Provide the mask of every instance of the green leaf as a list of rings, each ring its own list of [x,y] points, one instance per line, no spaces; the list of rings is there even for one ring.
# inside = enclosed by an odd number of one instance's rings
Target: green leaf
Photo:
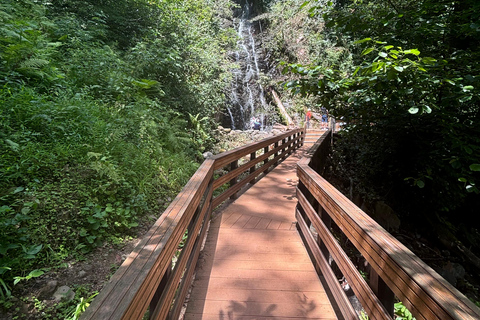
[[[464,92],[466,92],[474,89],[474,87],[470,85],[466,86],[464,86],[463,89]]]
[[[306,6],[310,3],[310,1],[306,1],[300,6],[300,10],[301,9]]]
[[[24,187],[17,187],[14,191],[13,193],[15,194],[23,191],[24,189]]]
[[[406,50],[405,49],[404,54],[412,54],[418,56],[420,53],[421,52],[417,49],[409,49],[411,50]]]
[[[425,186],[425,184],[423,180],[418,180],[415,182],[418,187],[420,188],[424,188]]]
[[[22,249],[24,250],[25,254],[30,255],[34,255],[36,254],[42,249],[43,245],[34,245],[28,248],[23,247],[25,248]]]
[[[101,219],[105,217],[107,214],[106,210],[104,211],[100,211],[93,215],[93,217]]]
[[[417,114],[419,112],[419,108],[417,107],[412,107],[407,111],[411,114]]]
[[[365,42],[373,40],[370,38],[363,38],[365,39],[358,40],[353,43],[358,44],[360,44]]]
[[[354,77],[359,71],[360,69],[360,66],[358,66],[353,74]]]
[[[38,269],[31,271],[27,277],[27,279],[31,278],[35,278],[40,276],[44,274],[44,271],[39,269]]]
[[[423,63],[428,64],[433,64],[437,62],[437,60],[431,57],[423,57],[422,60]]]
[[[400,66],[396,66],[393,68],[399,72],[403,72],[404,70],[404,68]]]
[[[373,51],[375,48],[371,47],[370,48],[366,48],[366,49],[362,51],[362,55],[366,55]]]
[[[377,54],[381,57],[385,58],[389,55],[388,54],[384,52],[380,52]]]
[[[469,167],[471,171],[480,171],[480,164],[471,164]]]
[[[10,146],[13,151],[18,151],[19,147],[19,144],[16,143],[8,139],[5,139],[5,142]]]

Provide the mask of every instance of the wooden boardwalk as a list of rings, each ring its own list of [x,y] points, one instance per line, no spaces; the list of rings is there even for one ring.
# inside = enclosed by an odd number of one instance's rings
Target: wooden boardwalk
[[[296,204],[295,189],[297,183],[296,164],[303,152],[301,148],[260,180],[226,208],[211,224],[202,256],[199,263],[193,287],[184,316],[184,320],[215,319],[224,320],[236,319],[255,320],[266,319],[337,319],[326,293],[317,275],[295,226],[295,208]]]

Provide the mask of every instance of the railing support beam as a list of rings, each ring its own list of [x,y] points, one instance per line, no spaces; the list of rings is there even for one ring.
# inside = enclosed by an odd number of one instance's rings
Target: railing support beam
[[[238,160],[234,160],[230,165],[230,170],[232,171],[238,168]],[[233,187],[237,182],[238,178],[236,177],[234,177],[234,178],[230,180],[230,187]],[[238,198],[238,193],[235,193],[229,197],[233,200]]]
[[[369,284],[373,291],[376,295],[389,314],[393,317],[394,313],[394,308],[395,296],[393,292],[387,285],[372,268],[368,268],[370,269],[370,279]]]

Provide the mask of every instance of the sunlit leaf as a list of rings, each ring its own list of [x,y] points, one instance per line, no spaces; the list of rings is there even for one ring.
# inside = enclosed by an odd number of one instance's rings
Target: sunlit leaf
[[[366,55],[373,51],[375,49],[371,47],[370,48],[366,48],[366,49],[362,51],[362,55]]]
[[[412,107],[407,111],[412,114],[417,114],[419,112],[419,108],[417,107]]]
[[[360,44],[365,42],[373,40],[370,38],[363,38],[365,39],[358,40],[353,43],[358,44]]]
[[[480,164],[471,164],[469,167],[471,171],[480,171]]]
[[[418,56],[420,53],[421,52],[417,49],[411,49],[409,50],[405,50],[404,53],[407,54],[412,54]]]

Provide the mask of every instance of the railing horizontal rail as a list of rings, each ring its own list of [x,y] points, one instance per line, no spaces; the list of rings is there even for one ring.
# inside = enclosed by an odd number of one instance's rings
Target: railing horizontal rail
[[[325,277],[331,277],[332,273],[324,273],[325,268],[330,268],[331,262],[326,266],[324,262],[333,260],[349,283],[367,314],[373,319],[391,319],[393,312],[393,299],[395,295],[412,312],[417,319],[480,319],[480,310],[463,295],[353,203],[317,173],[324,162],[318,151],[325,153],[328,149],[331,132],[327,132],[298,164],[297,171],[300,183],[297,189],[298,207],[297,217],[301,234],[306,241],[314,263],[321,269]],[[370,283],[366,282],[335,239],[332,233],[331,223],[335,224],[341,232],[349,240],[368,263],[370,267]],[[341,301],[340,305],[345,317],[349,319],[354,316],[350,307],[342,308],[347,302],[337,286],[330,288]],[[316,242],[310,230],[310,225],[317,231],[318,237]],[[326,282],[330,284],[339,280],[335,277]]]
[[[305,133],[303,129],[295,129],[279,135],[229,151],[205,160],[183,189],[143,238],[82,316],[81,319],[126,319],[130,320],[143,319],[147,311],[150,319],[174,319],[178,318],[192,278],[202,243],[205,237],[211,212],[219,205],[246,185],[303,144]],[[215,171],[229,165],[229,173],[215,181]],[[178,254],[180,242],[187,236],[176,262],[172,265],[172,259]],[[219,195],[214,196],[214,190],[228,184],[227,189]],[[250,160],[239,167],[237,161],[250,154]],[[247,177],[241,176],[249,170]],[[256,158],[258,152],[263,153]]]

